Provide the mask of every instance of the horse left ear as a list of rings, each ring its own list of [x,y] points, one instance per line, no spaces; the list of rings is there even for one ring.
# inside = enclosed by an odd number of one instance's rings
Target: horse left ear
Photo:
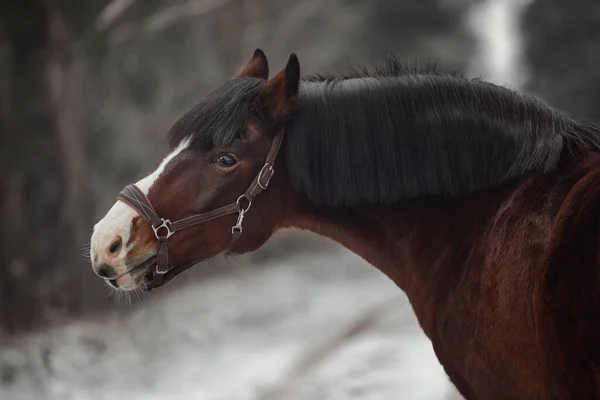
[[[296,54],[291,54],[288,60],[286,67],[264,85],[261,91],[261,101],[263,106],[263,110],[268,116],[277,120],[285,119],[295,107],[299,88],[300,78],[300,66]]]
[[[268,79],[269,70],[267,58],[262,50],[257,48],[254,53],[253,56],[245,66],[238,73],[235,77],[256,77],[264,79]]]

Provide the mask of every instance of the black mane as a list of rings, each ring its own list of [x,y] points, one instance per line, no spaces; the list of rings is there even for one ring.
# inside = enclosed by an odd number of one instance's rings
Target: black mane
[[[315,206],[352,206],[362,204],[382,204],[426,196],[456,196],[498,184],[508,179],[531,173],[545,173],[556,167],[564,150],[575,151],[589,148],[600,149],[600,128],[582,123],[547,106],[534,98],[476,79],[441,73],[432,68],[409,68],[390,57],[385,64],[343,76],[313,76],[302,79],[299,92],[298,107],[288,124],[284,146],[291,183],[297,191],[305,194]],[[207,147],[225,144],[242,135],[244,123],[254,112],[259,92],[264,80],[253,78],[242,78],[229,81],[180,121],[173,137],[175,142],[192,132],[195,142]]]

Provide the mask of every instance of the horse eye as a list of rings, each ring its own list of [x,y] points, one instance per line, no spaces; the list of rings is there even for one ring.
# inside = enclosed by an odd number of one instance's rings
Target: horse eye
[[[228,154],[222,154],[224,155],[220,155],[216,160],[216,163],[224,167],[230,167],[234,166],[237,162],[237,160],[234,155]]]

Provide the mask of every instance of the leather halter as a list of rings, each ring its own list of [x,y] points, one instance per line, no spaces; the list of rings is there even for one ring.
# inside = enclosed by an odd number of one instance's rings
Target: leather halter
[[[127,185],[118,195],[117,199],[132,207],[139,215],[150,223],[158,242],[156,259],[157,263],[149,289],[155,288],[163,285],[175,276],[193,265],[198,261],[186,265],[178,266],[170,265],[169,261],[167,241],[175,233],[184,229],[224,216],[237,213],[238,217],[236,223],[231,229],[231,236],[228,247],[228,252],[243,233],[242,223],[245,215],[249,210],[255,197],[267,188],[274,173],[274,163],[283,141],[284,129],[282,128],[274,138],[264,164],[248,188],[235,202],[204,213],[191,216],[173,222],[158,215],[147,196],[134,184]]]

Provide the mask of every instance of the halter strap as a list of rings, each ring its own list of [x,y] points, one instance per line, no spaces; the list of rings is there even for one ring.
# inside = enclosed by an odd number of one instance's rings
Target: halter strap
[[[174,222],[159,216],[144,192],[134,184],[127,185],[118,195],[117,199],[130,206],[143,218],[150,223],[158,242],[157,251],[157,264],[152,283],[152,288],[162,286],[176,275],[195,264],[198,261],[182,266],[170,266],[167,243],[168,238],[178,231],[224,216],[237,213],[238,217],[236,223],[231,229],[231,237],[226,251],[230,251],[243,232],[242,224],[245,215],[249,210],[255,197],[267,188],[274,173],[274,163],[280,149],[284,135],[284,128],[282,127],[273,140],[263,166],[245,192],[234,202],[207,212],[187,217]]]

